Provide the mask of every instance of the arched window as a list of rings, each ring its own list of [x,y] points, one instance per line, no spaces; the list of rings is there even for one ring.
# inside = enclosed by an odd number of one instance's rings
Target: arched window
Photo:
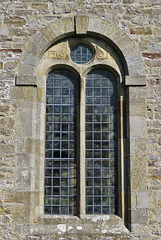
[[[46,145],[45,180],[45,213],[48,214],[76,215],[76,144],[77,140],[76,133],[76,122],[77,120],[76,115],[77,83],[76,78],[71,72],[63,70],[59,70],[50,72],[47,78],[46,87]]]
[[[112,62],[113,66],[119,71],[113,58],[104,50],[94,44],[78,43],[73,46],[73,40],[66,45],[69,45],[69,54],[66,58],[66,64],[57,64],[56,69],[49,72],[46,83],[46,135],[45,190],[45,214],[58,215],[113,214],[118,214],[118,202],[119,196],[118,175],[120,163],[119,163],[121,153],[118,152],[118,139],[121,134],[117,132],[119,121],[118,116],[119,110],[117,104],[119,98],[118,84],[120,84],[115,74],[116,70],[111,71],[112,67],[107,66]],[[60,62],[56,58],[54,62]]]
[[[115,202],[116,198],[116,181],[115,177],[116,173],[116,156],[117,152],[116,139],[116,79],[110,72],[102,70],[96,70],[98,71],[93,71],[87,76],[86,81],[86,214],[115,214],[116,206]]]

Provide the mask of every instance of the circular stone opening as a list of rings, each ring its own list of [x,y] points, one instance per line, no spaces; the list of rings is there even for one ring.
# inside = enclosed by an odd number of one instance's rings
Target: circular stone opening
[[[84,64],[88,62],[92,59],[93,55],[93,51],[92,50],[88,45],[84,44],[77,44],[75,45],[71,48],[71,50],[70,55],[73,62],[77,63],[78,64]]]

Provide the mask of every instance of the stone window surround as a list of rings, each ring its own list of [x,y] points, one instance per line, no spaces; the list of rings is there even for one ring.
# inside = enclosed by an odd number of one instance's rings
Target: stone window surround
[[[80,197],[80,202],[78,208],[78,215],[85,216],[85,86],[86,78],[89,72],[97,69],[101,70],[105,69],[113,73],[117,81],[117,111],[118,119],[117,117],[118,139],[118,171],[119,176],[118,185],[118,197],[119,201],[116,207],[120,206],[119,207],[118,213],[123,219],[125,214],[123,209],[125,204],[124,201],[123,191],[124,187],[123,175],[123,162],[125,161],[125,157],[123,151],[125,147],[123,141],[124,135],[123,122],[124,121],[120,122],[120,116],[123,120],[123,110],[119,109],[123,107],[123,100],[125,97],[124,87],[122,87],[124,80],[124,72],[123,67],[119,61],[119,58],[117,54],[110,46],[106,46],[105,42],[98,39],[93,39],[89,37],[81,37],[77,38],[68,38],[61,41],[52,47],[47,50],[42,57],[38,72],[38,76],[42,78],[41,82],[45,81],[47,76],[50,71],[58,69],[66,69],[74,73],[76,77],[80,87],[78,95],[80,99],[77,104],[79,109],[78,119],[79,129],[80,133],[78,146],[81,148],[77,150],[78,154],[77,158],[79,159],[80,171],[80,187],[79,193]],[[85,43],[89,45],[93,50],[93,59],[87,63],[82,65],[74,63],[70,58],[70,49],[74,43],[78,43],[80,42]],[[120,180],[122,175],[122,181]]]
[[[143,66],[140,54],[135,45],[133,41],[122,31],[111,24],[107,23],[103,20],[99,20],[95,18],[89,18],[85,16],[78,16],[73,18],[67,18],[57,19],[51,24],[47,27],[41,30],[33,38],[27,45],[26,49],[22,55],[22,60],[19,66],[18,73],[16,79],[16,85],[25,86],[35,86],[39,87],[39,83],[42,81],[42,77],[37,74],[37,66],[39,66],[43,55],[49,47],[59,40],[76,34],[78,36],[94,36],[95,32],[101,38],[108,42],[118,53],[125,65],[125,85],[131,88],[137,86],[145,86],[146,80],[143,69]],[[49,220],[50,222],[52,224],[54,219],[53,216],[46,216],[42,221],[43,210],[43,205],[42,192],[39,200],[41,207],[40,206],[34,211],[36,212],[34,215],[35,221],[41,221],[45,222]],[[139,135],[134,133],[133,132],[135,127],[137,127],[133,117],[129,117],[129,136],[136,137]],[[96,219],[107,221],[107,223],[113,220],[119,225],[124,223],[117,216],[107,217],[102,216]],[[59,218],[59,223],[63,223],[63,221],[71,217],[62,217],[60,220],[60,217],[56,217],[57,221]],[[144,125],[146,119],[138,117],[134,117],[138,119],[136,120],[141,121],[141,125]],[[85,217],[83,213],[80,219],[89,219],[89,216]],[[41,155],[40,159],[43,160],[42,152],[39,154]],[[48,67],[48,72],[52,69]],[[129,49],[134,50],[130,53]],[[41,175],[43,169],[41,166]],[[122,43],[127,41],[127,44]],[[77,216],[72,218],[77,219]],[[46,78],[47,71],[45,75]]]

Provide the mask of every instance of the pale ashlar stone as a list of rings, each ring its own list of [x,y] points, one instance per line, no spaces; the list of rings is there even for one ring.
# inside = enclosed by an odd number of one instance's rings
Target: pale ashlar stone
[[[130,119],[130,134],[131,132],[130,137],[146,138],[146,121],[145,117],[133,116],[131,116]]]
[[[9,36],[9,34],[8,27],[4,26],[1,26],[0,29],[0,35],[3,36]]]
[[[86,35],[88,30],[88,17],[86,16],[77,16],[75,17],[76,25],[76,33],[77,35],[81,34]]]

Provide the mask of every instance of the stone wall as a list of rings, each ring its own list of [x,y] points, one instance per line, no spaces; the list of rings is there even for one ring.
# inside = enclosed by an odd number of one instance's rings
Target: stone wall
[[[160,0],[61,0],[5,0],[0,0],[0,7],[0,95],[0,197],[0,239],[13,239],[56,240],[69,239],[73,240],[86,239],[104,239],[111,240],[128,239],[157,240],[161,239],[161,119],[161,7]],[[85,217],[72,219],[64,218],[40,218],[43,206],[41,179],[43,175],[42,169],[44,156],[43,149],[44,142],[42,133],[44,128],[42,119],[44,114],[44,83],[36,73],[45,50],[62,36],[67,37],[69,32],[74,32],[74,16],[85,15],[82,25],[77,25],[77,34],[83,34],[94,29],[97,21],[91,19],[91,25],[86,28],[86,18],[98,19],[98,25],[103,28],[99,31],[109,36],[123,52],[127,61],[138,67],[131,69],[131,75],[146,75],[146,84],[132,79],[127,77],[126,82],[127,120],[125,124],[129,124],[129,130],[127,137],[128,172],[130,181],[128,195],[128,219],[125,227],[122,217],[97,217],[89,218]],[[137,50],[139,57],[134,59],[129,53]],[[125,39],[123,33],[130,38],[128,45]],[[142,65],[137,66],[141,55]],[[28,76],[27,81],[24,75]]]

